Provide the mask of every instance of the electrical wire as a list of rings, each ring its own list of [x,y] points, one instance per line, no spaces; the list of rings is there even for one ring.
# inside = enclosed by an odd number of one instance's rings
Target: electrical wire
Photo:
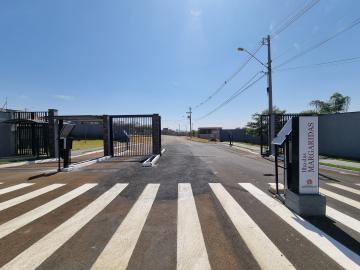
[[[278,68],[287,64],[304,55],[320,47],[326,43],[330,41],[341,34],[351,29],[357,25],[360,24],[360,17],[359,17],[350,24],[347,26],[335,32],[327,38],[318,43],[313,45],[307,49],[302,51],[301,52],[286,60],[280,64],[274,67],[274,69],[278,69]]]
[[[229,103],[237,97],[259,81],[266,75],[264,72],[260,71],[253,76],[238,90],[229,97],[229,98],[219,105],[214,109],[203,116],[195,120],[201,120],[209,116],[221,108]],[[264,74],[255,80],[254,80],[260,73],[264,73]]]
[[[204,100],[192,108],[195,109],[193,110],[197,109],[208,102],[209,101],[216,95],[230,82],[238,75],[253,58],[252,56],[249,56],[245,62],[230,76],[213,92]],[[254,55],[260,50],[263,45],[262,43],[251,53]]]
[[[360,61],[360,57],[354,57],[350,58],[340,59],[330,61],[313,64],[299,66],[286,68],[276,70],[277,72],[294,70],[308,68],[320,67],[329,65],[333,65],[348,64]]]
[[[287,16],[285,20],[276,27],[275,26],[275,31],[273,31],[270,35],[272,40],[274,38],[284,31],[291,25],[300,18],[307,12],[312,8],[318,3],[321,1],[319,0],[313,0],[305,4],[305,6],[295,13],[295,14],[291,16],[292,15]]]

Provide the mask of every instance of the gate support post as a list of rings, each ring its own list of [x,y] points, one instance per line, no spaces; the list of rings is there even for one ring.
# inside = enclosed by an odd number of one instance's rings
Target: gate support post
[[[103,115],[103,140],[104,152],[104,156],[107,156],[112,155],[111,147],[110,149],[111,144],[110,131],[111,133],[110,122],[110,117],[107,115]]]
[[[58,110],[54,109],[48,109],[48,149],[49,157],[51,157],[53,158],[58,156],[58,150],[59,152],[57,141],[58,130],[58,126],[54,117],[58,115]]]
[[[152,119],[152,130],[153,148],[153,154],[155,154],[156,155],[161,154],[161,119],[159,115],[157,114],[153,114]]]

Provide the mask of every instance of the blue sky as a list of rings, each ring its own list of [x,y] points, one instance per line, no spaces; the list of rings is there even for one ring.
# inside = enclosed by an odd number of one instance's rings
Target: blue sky
[[[290,14],[303,6],[306,1],[294,0],[224,0],[172,1],[164,0],[128,1],[108,0],[104,1],[82,0],[51,1],[47,0],[21,1],[1,0],[0,8],[0,104],[8,97],[9,108],[39,110],[56,107],[61,114],[119,114],[160,113],[163,119],[163,127],[177,128],[180,123],[184,130],[186,121],[182,120],[189,106],[194,106],[206,98],[247,59],[247,54],[235,51],[240,46],[252,50],[274,27]],[[360,111],[360,61],[349,64],[294,70],[274,73],[273,82],[274,104],[290,112],[298,112],[309,108],[308,103],[314,99],[328,99],[333,92],[338,91],[351,97],[350,111]],[[274,66],[327,37],[359,17],[360,0],[323,0],[272,41]],[[245,125],[253,113],[263,110],[267,107],[266,83],[264,79],[217,112],[202,120],[197,120],[231,95],[256,72],[261,70],[260,64],[253,60],[236,78],[208,103],[193,112],[195,127],[206,126],[238,127]],[[360,25],[357,26],[317,49],[283,67],[292,67],[352,57],[359,57]],[[264,47],[257,55],[261,60],[266,60],[266,51]],[[278,58],[284,52],[288,52]]]

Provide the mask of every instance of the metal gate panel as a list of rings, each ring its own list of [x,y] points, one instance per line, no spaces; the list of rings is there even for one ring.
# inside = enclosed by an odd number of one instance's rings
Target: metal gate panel
[[[18,121],[15,125],[15,139],[16,155],[23,156],[36,156],[36,157],[49,155],[48,130],[48,117],[47,112],[14,112],[14,119]],[[29,120],[34,121],[31,123],[22,120]]]
[[[110,132],[113,155],[117,157],[126,156],[147,156],[153,154],[153,123],[152,125],[153,115],[118,115],[116,116],[110,116],[111,128]]]

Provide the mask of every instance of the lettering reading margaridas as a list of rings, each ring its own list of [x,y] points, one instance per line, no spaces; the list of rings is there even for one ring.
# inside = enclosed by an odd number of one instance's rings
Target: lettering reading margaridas
[[[314,172],[315,168],[314,159],[315,152],[314,139],[314,122],[309,122],[307,125],[307,147],[306,152],[302,155],[301,159],[302,163],[301,171],[310,173]]]

